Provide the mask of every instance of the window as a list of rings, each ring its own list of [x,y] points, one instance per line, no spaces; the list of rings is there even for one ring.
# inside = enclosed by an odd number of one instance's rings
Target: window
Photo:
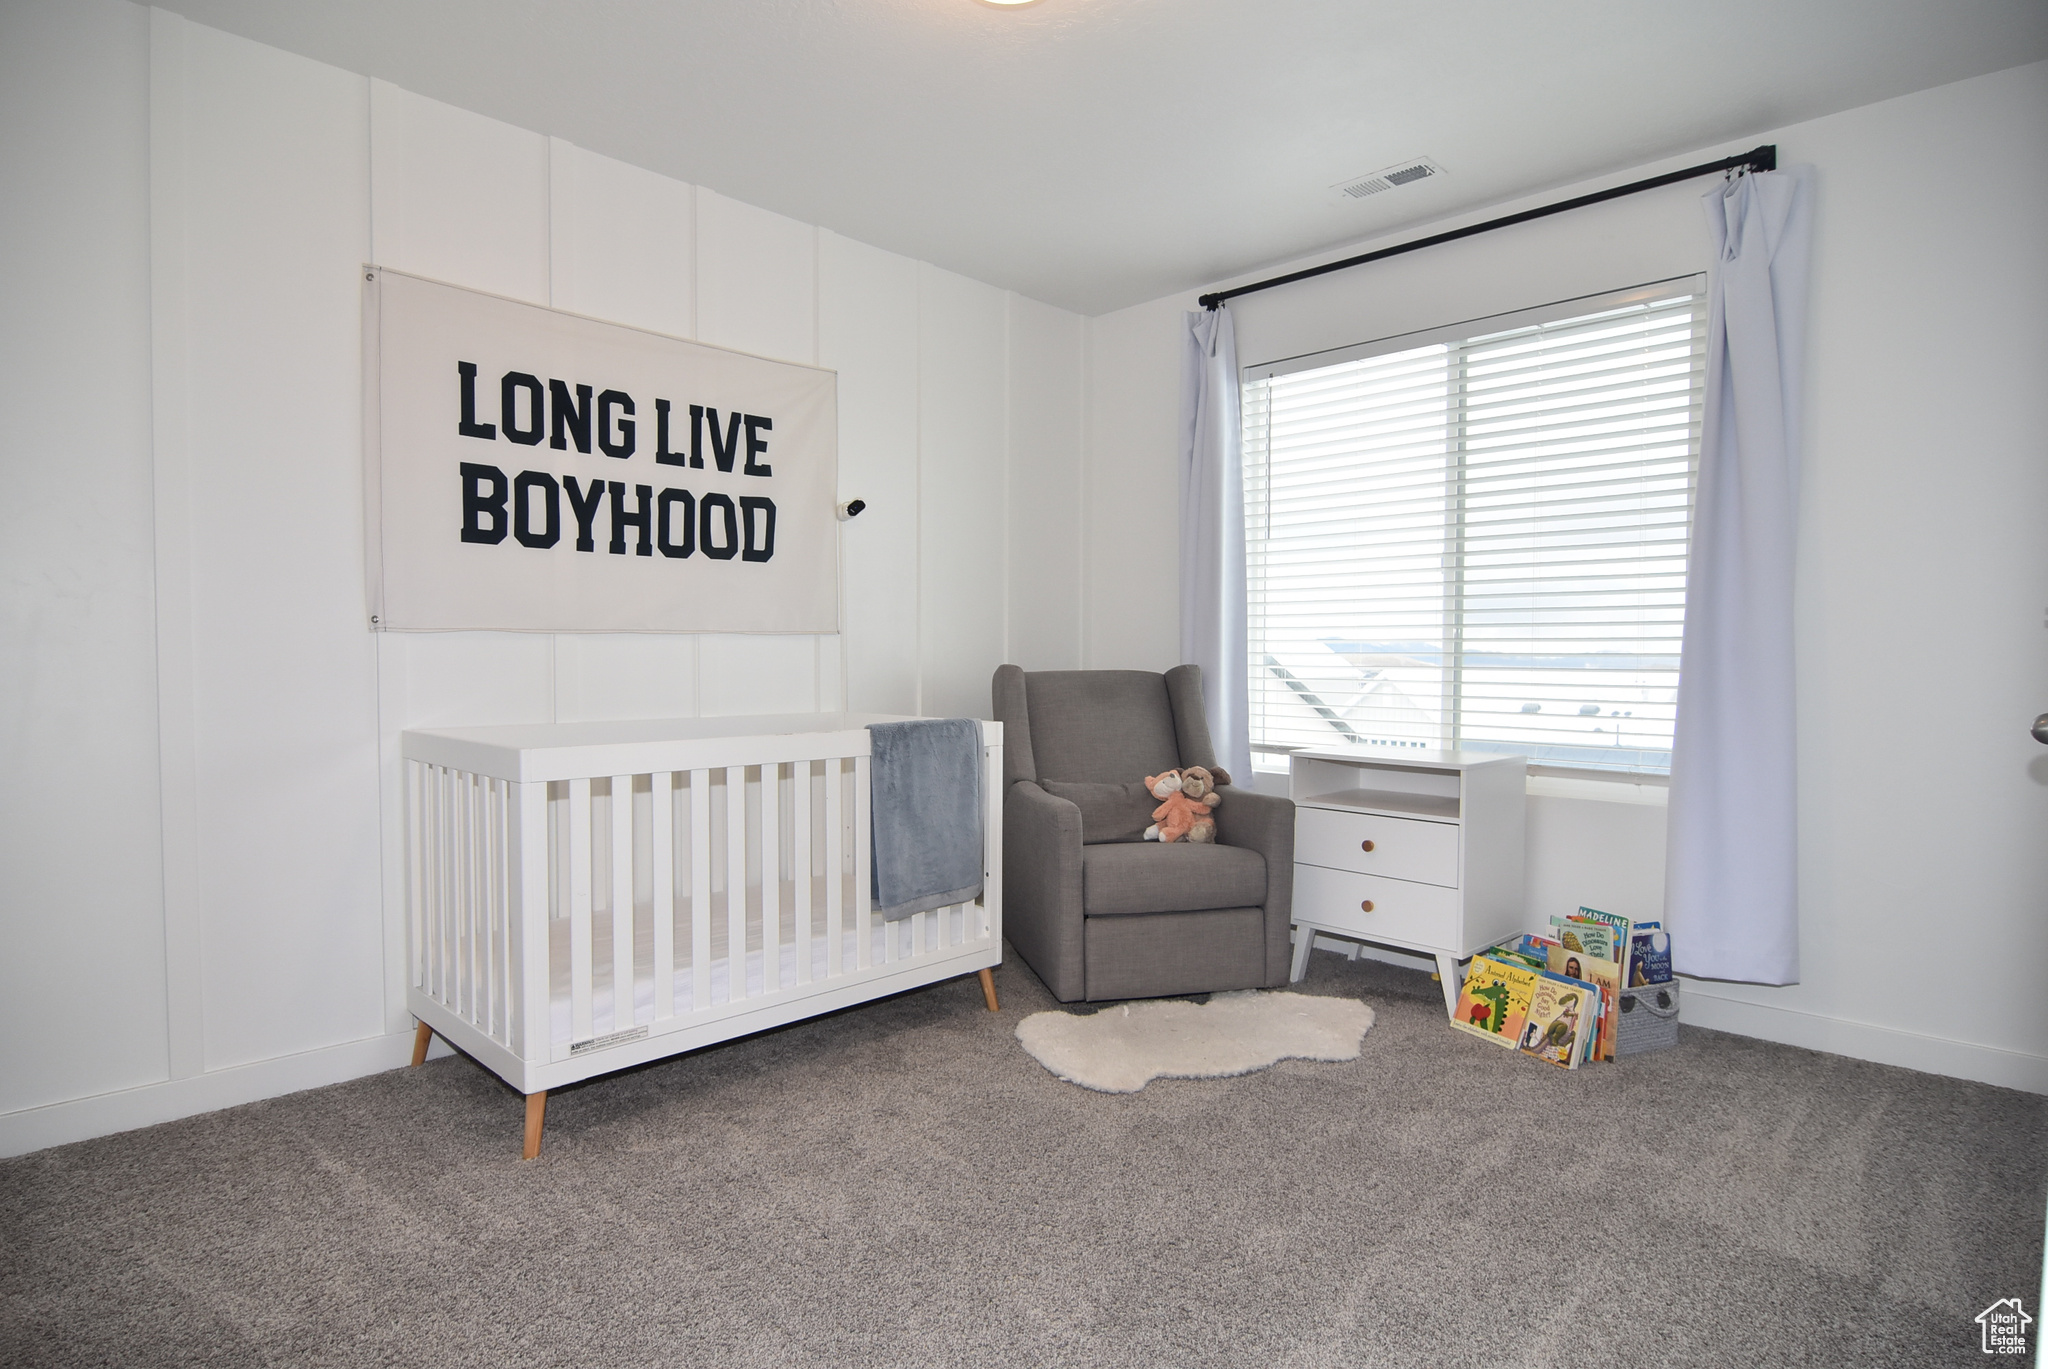
[[[1705,364],[1704,282],[1695,277],[1245,370],[1244,413],[1251,732],[1255,751],[1352,743],[1524,753],[1537,763],[1645,772],[1669,771]]]

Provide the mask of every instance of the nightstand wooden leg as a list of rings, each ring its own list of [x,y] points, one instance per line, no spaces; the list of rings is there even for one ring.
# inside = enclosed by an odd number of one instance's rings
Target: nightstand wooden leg
[[[1439,953],[1435,956],[1448,1016],[1455,1016],[1462,983],[1457,956]]]
[[[980,982],[984,995],[987,1009],[992,1012],[998,1011],[998,1002],[991,968],[984,968],[979,971]]]
[[[1313,944],[1315,933],[1312,928],[1304,924],[1297,924],[1295,928],[1295,943],[1293,951],[1290,975],[1290,982],[1300,982],[1304,977],[1310,950]]]
[[[415,1067],[424,1064],[432,1036],[432,1029],[423,1021],[417,1024],[416,1034],[411,1064]]]

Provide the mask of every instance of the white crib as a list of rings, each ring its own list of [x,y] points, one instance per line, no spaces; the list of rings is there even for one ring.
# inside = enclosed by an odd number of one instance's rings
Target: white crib
[[[524,1156],[538,1154],[548,1089],[978,970],[989,1009],[997,1006],[990,968],[1001,962],[1001,723],[984,722],[984,892],[980,900],[885,923],[871,911],[868,724],[903,720],[889,715],[816,714],[417,730],[404,733],[409,1009],[418,1020],[415,1066],[436,1032],[527,1096]]]

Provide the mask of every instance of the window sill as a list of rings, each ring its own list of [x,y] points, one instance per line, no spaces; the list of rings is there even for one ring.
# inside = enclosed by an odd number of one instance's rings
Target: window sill
[[[1525,790],[1530,797],[1557,798],[1657,806],[1668,806],[1668,777],[1631,772],[1566,769],[1559,767],[1530,767]],[[1285,766],[1268,766],[1254,758],[1254,789],[1258,792],[1286,796],[1289,774]]]
[[[1552,770],[1540,771],[1532,770],[1526,781],[1526,792],[1531,797],[1574,799],[1664,807],[1668,805],[1668,782],[1664,776],[1647,776],[1628,772],[1596,771],[1560,774]]]

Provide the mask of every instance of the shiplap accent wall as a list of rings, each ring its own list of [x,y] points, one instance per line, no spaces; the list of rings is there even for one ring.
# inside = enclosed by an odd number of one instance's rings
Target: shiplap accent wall
[[[53,481],[10,509],[8,562],[36,578],[11,598],[31,666],[4,677],[25,834],[4,836],[10,874],[0,934],[0,1154],[359,1074],[404,1060],[398,738],[405,727],[834,709],[986,715],[990,671],[1007,658],[1038,669],[1080,664],[1078,491],[1083,322],[1078,316],[388,85],[117,0],[26,7],[7,18],[8,165],[44,173],[13,182],[35,213],[7,221],[15,258],[42,255],[62,272],[37,318],[118,342],[111,366],[84,337],[42,359],[41,402],[14,409],[82,416],[115,527],[84,548],[62,541],[70,491]],[[359,291],[364,261],[755,353],[839,370],[842,497],[869,501],[843,537],[843,633],[819,637],[369,633],[363,599]],[[90,569],[86,613],[66,603],[64,577]],[[69,417],[34,433],[43,449],[76,440]],[[119,767],[126,782],[109,790],[89,777]]]

